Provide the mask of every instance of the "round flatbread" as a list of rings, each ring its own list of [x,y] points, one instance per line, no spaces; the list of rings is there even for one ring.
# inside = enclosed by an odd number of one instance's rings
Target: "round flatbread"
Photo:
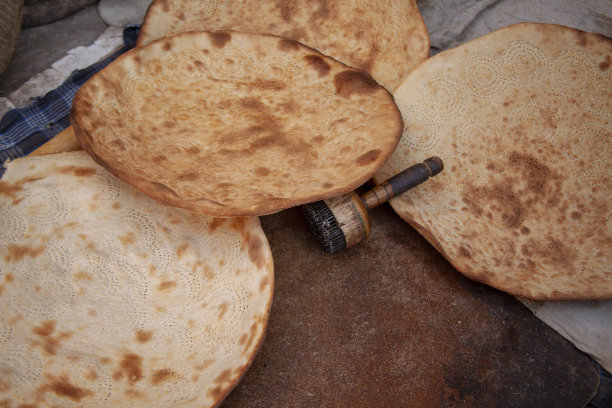
[[[123,55],[85,84],[74,98],[71,120],[80,143],[91,156],[119,178],[163,203],[216,216],[262,215],[347,192],[367,181],[384,163],[397,144],[402,130],[401,116],[391,94],[365,73],[357,71],[296,42],[274,36],[219,32],[215,33],[187,33],[162,39]]]
[[[249,0],[245,1],[231,0],[207,0],[203,1],[183,0],[156,0],[151,5],[145,18],[138,41],[140,47],[160,38],[190,31],[218,31],[229,30],[252,33],[273,34],[301,42],[354,68],[366,71],[378,82],[390,90],[395,89],[408,73],[429,56],[429,37],[415,0],[327,0],[307,1]]]
[[[399,215],[414,226],[460,271],[469,277],[516,295],[538,300],[612,298],[612,150],[612,74],[611,63],[612,41],[602,36],[560,26],[543,24],[518,24],[495,32],[433,57],[414,71],[394,94],[406,125],[398,149],[376,177],[379,181],[434,154],[444,159],[445,172],[423,185],[393,200],[391,204]]]
[[[119,181],[92,161],[86,153],[81,151],[20,159],[10,163],[0,186],[0,310],[0,399],[8,407],[205,407],[217,405],[241,378],[262,341],[271,305],[273,286],[273,265],[268,243],[257,218],[213,218],[163,206]]]

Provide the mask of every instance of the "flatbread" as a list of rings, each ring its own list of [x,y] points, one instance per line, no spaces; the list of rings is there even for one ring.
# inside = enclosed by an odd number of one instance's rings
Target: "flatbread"
[[[207,0],[203,1],[183,0],[156,0],[150,6],[141,29],[137,45],[145,45],[157,39],[188,31],[218,31],[229,30],[252,33],[273,34],[301,42],[354,68],[366,71],[378,82],[390,90],[395,89],[410,71],[429,56],[429,37],[415,0],[320,0],[314,1],[300,0]]]
[[[397,213],[416,228],[460,271],[469,277],[516,295],[537,300],[612,298],[612,198],[612,121],[612,41],[602,36],[560,26],[544,24],[519,24],[502,29],[431,58],[414,71],[394,94],[405,121],[405,129],[397,150],[375,178],[379,181],[434,154],[444,159],[445,169],[442,174],[391,202]]]
[[[401,116],[390,94],[365,73],[354,70],[299,43],[275,36],[222,32],[212,33],[187,33],[162,39],[123,55],[85,84],[74,98],[71,121],[81,145],[95,159],[119,178],[163,203],[216,216],[262,215],[347,192],[364,183],[382,166],[397,144],[402,130]]]
[[[92,161],[86,153],[80,151],[20,159],[10,163],[0,187],[0,310],[0,405],[10,407],[208,407],[219,403],[238,381],[249,365],[263,338],[271,305],[273,286],[273,265],[268,243],[257,218],[218,219],[163,206],[119,181]]]

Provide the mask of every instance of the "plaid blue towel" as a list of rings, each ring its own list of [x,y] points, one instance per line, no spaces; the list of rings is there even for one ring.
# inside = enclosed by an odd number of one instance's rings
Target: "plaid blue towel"
[[[76,70],[57,88],[49,92],[43,97],[39,98],[32,104],[24,108],[14,109],[6,113],[0,121],[0,166],[8,159],[14,159],[28,154],[52,138],[70,125],[69,116],[73,97],[81,86],[94,74],[99,71],[120,55],[134,47],[140,30],[139,25],[131,25],[124,28],[123,35],[124,46],[107,58],[81,70]]]

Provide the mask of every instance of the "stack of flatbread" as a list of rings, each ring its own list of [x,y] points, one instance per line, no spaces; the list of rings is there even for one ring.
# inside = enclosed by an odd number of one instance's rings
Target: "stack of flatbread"
[[[73,102],[72,122],[82,147],[97,161],[122,180],[166,204],[217,216],[260,215],[345,193],[364,183],[382,166],[398,142],[402,125],[399,111],[387,89],[393,89],[429,52],[428,34],[414,1],[340,1],[336,2],[216,1],[199,2],[182,1],[154,1],[148,11],[138,42],[139,47],[110,66],[83,87]]]
[[[519,24],[502,29],[431,58],[415,69],[393,94],[405,121],[401,143],[375,179],[383,180],[412,164],[435,154],[443,158],[446,169],[441,175],[409,193],[394,199],[391,204],[398,214],[417,229],[460,271],[469,277],[516,295],[536,300],[601,299],[612,297],[612,159],[612,75],[611,62],[612,44],[608,38],[560,26],[543,24]]]
[[[136,49],[124,55],[86,84],[75,99],[71,122],[85,151],[18,160],[10,164],[0,187],[0,278],[0,400],[7,406],[114,406],[197,407],[217,405],[244,374],[264,335],[272,296],[273,276],[270,249],[256,218],[212,218],[266,214],[351,191],[373,175],[379,182],[434,154],[444,159],[446,171],[419,188],[392,201],[393,208],[427,238],[463,274],[514,294],[534,299],[612,298],[612,224],[610,143],[612,108],[611,42],[603,37],[553,25],[522,24],[500,30],[428,60],[428,36],[414,1],[173,1],[153,2]]]
[[[263,339],[272,297],[273,269],[269,246],[256,217],[212,218],[271,213],[292,206],[340,194],[358,187],[380,169],[400,140],[402,119],[390,92],[428,53],[428,36],[414,1],[341,2],[170,2],[162,1],[152,4],[138,48],[118,59],[86,84],[74,99],[72,121],[84,151],[19,159],[9,164],[0,190],[0,298],[0,405],[11,407],[129,407],[197,407],[218,405],[243,375]]]

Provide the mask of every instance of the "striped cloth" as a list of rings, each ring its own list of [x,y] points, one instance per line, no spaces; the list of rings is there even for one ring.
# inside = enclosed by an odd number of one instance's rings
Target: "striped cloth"
[[[108,57],[86,68],[74,71],[59,87],[49,92],[29,106],[11,110],[4,115],[0,121],[0,165],[8,159],[15,159],[27,155],[62,131],[70,125],[69,115],[73,98],[80,87],[94,74],[102,69],[120,55],[134,47],[140,30],[139,25],[129,25],[123,31],[123,47]]]

